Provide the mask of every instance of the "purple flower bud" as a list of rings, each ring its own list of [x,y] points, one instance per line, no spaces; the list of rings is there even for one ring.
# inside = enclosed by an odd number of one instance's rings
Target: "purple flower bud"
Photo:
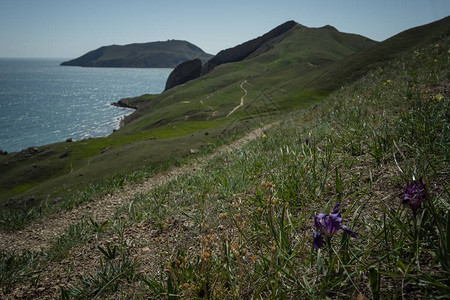
[[[340,203],[337,203],[334,208],[332,214],[335,214],[339,212],[339,209],[341,205]]]
[[[313,235],[313,244],[316,249],[318,249],[322,247],[324,243],[324,242],[323,238],[320,232],[321,231],[315,231]]]
[[[404,195],[403,199],[402,204],[409,205],[413,212],[415,214],[420,207],[422,202],[428,198],[428,194],[426,185],[422,178],[418,180],[414,180],[410,183],[404,185]]]

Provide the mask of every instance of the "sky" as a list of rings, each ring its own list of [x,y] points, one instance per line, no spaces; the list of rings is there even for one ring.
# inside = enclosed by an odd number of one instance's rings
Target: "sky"
[[[173,39],[186,40],[196,45],[208,53],[213,54],[259,36],[287,21],[292,20],[309,27],[321,27],[328,24],[336,27],[339,31],[359,34],[377,41],[382,41],[404,30],[438,20],[450,15],[450,0],[271,0],[118,0],[0,0],[0,57],[35,58],[75,58],[104,45],[152,42]]]

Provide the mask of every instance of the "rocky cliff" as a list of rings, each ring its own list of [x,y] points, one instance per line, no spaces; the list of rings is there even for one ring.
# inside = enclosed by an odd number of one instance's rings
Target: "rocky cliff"
[[[171,73],[168,78],[166,82],[165,91],[175,86],[180,85],[186,82],[199,77],[201,75],[202,67],[202,60],[198,59],[188,61],[184,62],[177,66]]]

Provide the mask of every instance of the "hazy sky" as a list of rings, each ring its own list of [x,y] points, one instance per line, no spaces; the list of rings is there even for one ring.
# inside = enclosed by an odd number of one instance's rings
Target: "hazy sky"
[[[179,39],[186,40],[200,47],[206,52],[213,54],[261,35],[288,20],[292,20],[309,27],[319,27],[329,24],[344,32],[356,33],[380,41],[390,37],[406,29],[431,22],[450,15],[450,0],[272,0],[136,0],[0,0],[0,57],[41,57],[74,58],[104,45],[159,41],[170,39]]]

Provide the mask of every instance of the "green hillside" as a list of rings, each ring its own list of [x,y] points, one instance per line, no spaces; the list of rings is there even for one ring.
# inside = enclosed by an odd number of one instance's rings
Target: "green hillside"
[[[308,88],[318,72],[332,63],[372,46],[376,43],[361,36],[342,33],[326,28],[308,28],[298,25],[270,44],[271,50],[237,63],[230,63],[218,66],[210,73],[197,79],[167,91],[151,101],[146,106],[143,102],[138,111],[126,119],[127,125],[122,129],[134,131],[149,128],[149,124],[173,123],[182,120],[188,119],[228,122],[226,116],[238,104],[243,93],[240,84],[247,79],[246,89],[248,90],[246,109],[236,111],[235,119],[249,115],[253,117],[306,105],[323,96],[328,90],[319,88],[313,89]],[[260,99],[268,96],[271,99]]]
[[[450,30],[450,16],[438,21],[422,26],[412,28],[396,35],[368,49],[346,59],[336,63],[317,77],[316,83],[317,87],[328,86],[330,89],[339,88],[340,81],[336,82],[336,78],[340,78],[341,81],[352,81],[360,77],[367,72],[367,70],[376,68],[383,65],[387,61],[400,57],[414,49],[420,48],[424,45],[431,43],[449,34]]]
[[[170,40],[163,42],[137,43],[133,44],[104,46],[89,52],[78,58],[60,64],[66,66],[99,67],[117,67],[140,68],[173,68],[185,61],[198,58],[205,62],[213,56],[206,53],[198,47],[186,41],[174,40]]]
[[[450,31],[450,16],[437,22],[405,31],[381,43],[377,43],[358,35],[341,33],[327,26],[320,28],[309,28],[299,25],[268,45],[271,50],[238,63],[232,63],[216,67],[212,73],[162,94],[147,105],[141,103],[139,110],[127,119],[129,121],[142,117],[139,121],[134,121],[129,128],[138,129],[153,124],[167,123],[186,118],[197,118],[202,115],[211,120],[221,120],[239,101],[242,91],[239,87],[240,83],[247,79],[247,86],[249,103],[244,110],[236,112],[237,116],[265,114],[290,109],[300,108],[322,97],[327,93],[359,78],[369,70],[375,68],[389,60],[400,56],[414,48],[434,41]],[[185,103],[183,109],[179,111],[180,102]],[[208,113],[205,107],[215,108]],[[234,103],[228,100],[233,97],[237,100]]]

